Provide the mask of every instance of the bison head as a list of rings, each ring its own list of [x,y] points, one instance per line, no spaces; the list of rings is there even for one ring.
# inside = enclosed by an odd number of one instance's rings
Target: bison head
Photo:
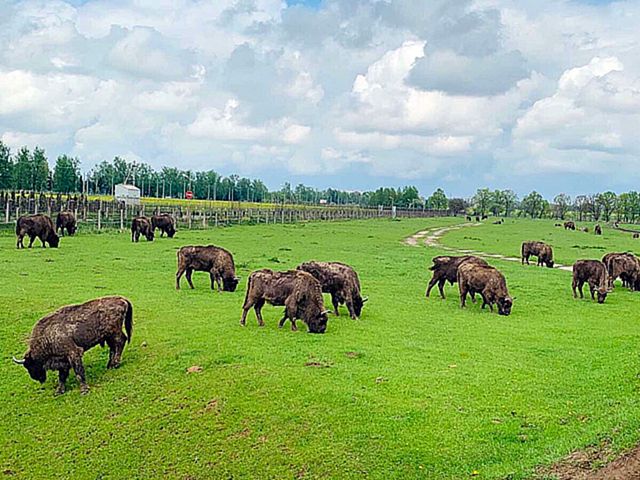
[[[600,287],[596,290],[597,296],[597,302],[600,304],[604,303],[606,299],[608,292],[609,294],[612,290],[608,288],[604,287]]]
[[[500,298],[497,300],[497,304],[498,310],[499,315],[503,315],[506,316],[510,315],[513,303],[513,299],[511,297],[507,296],[506,297]]]
[[[24,366],[27,370],[31,378],[43,384],[46,380],[46,370],[41,362],[34,360],[29,352],[27,352],[23,360],[19,360],[14,357],[13,359],[14,363]]]
[[[554,266],[554,261],[552,260],[547,260],[545,263],[547,268],[553,268]]]
[[[232,277],[223,277],[223,291],[232,292],[234,292],[236,289],[240,279],[239,277],[234,276]]]
[[[364,298],[357,294],[354,298],[353,304],[354,312],[358,318],[359,317],[361,316],[362,309],[364,305],[368,300],[368,297],[364,297]]]
[[[47,240],[47,242],[51,248],[58,248],[59,244],[59,237],[56,233],[52,232],[49,236]]]
[[[176,232],[175,227],[174,229],[173,225],[170,225],[167,229],[167,234],[169,238],[173,238]]]
[[[328,316],[329,310],[324,310],[318,314],[313,316],[307,321],[308,329],[309,333],[321,334],[325,333],[327,325],[328,320]]]
[[[147,241],[153,241],[154,239],[154,230],[150,228],[151,229],[148,229],[145,235]]]

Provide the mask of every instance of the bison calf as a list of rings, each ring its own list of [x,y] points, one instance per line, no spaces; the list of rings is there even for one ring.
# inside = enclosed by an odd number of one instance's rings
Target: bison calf
[[[549,268],[553,268],[554,264],[552,247],[543,242],[535,241],[527,241],[522,243],[521,252],[521,257],[522,264],[526,263],[528,266],[530,256],[537,256],[537,265],[540,266],[545,265]]]
[[[304,271],[310,274],[320,282],[323,293],[330,293],[335,315],[339,317],[339,304],[345,304],[352,319],[360,317],[363,306],[367,299],[361,296],[360,282],[356,271],[351,267],[345,264],[338,262],[317,262],[313,261],[304,263],[298,266],[297,270]]]
[[[264,326],[261,310],[265,303],[277,306],[285,306],[285,313],[278,326],[282,327],[288,318],[291,322],[293,332],[297,330],[296,319],[302,319],[307,325],[310,333],[325,333],[329,311],[324,308],[321,285],[313,276],[303,271],[293,270],[278,273],[268,269],[254,271],[249,277],[242,315],[240,322],[243,327],[246,323],[246,317],[249,310],[254,307],[259,326]]]
[[[510,315],[513,303],[513,299],[509,295],[505,277],[494,267],[463,262],[458,269],[458,281],[460,292],[461,308],[465,307],[467,293],[473,297],[476,293],[481,295],[483,299],[483,309],[487,304],[493,312],[493,305],[496,304],[500,315]]]
[[[161,214],[152,216],[151,220],[151,224],[154,232],[156,228],[160,230],[160,238],[165,234],[170,238],[174,236],[176,231],[175,226],[175,221],[171,215],[167,214]]]
[[[144,235],[147,241],[154,241],[154,231],[152,227],[151,223],[147,217],[142,216],[140,217],[135,217],[132,221],[131,227],[132,237],[132,242],[139,242],[140,235]]]
[[[565,230],[576,230],[576,227],[574,222],[572,221],[565,221],[563,227],[564,225]]]
[[[17,245],[17,249],[24,248],[23,240],[25,236],[29,236],[30,240],[28,247],[31,248],[36,237],[38,237],[42,243],[42,247],[46,249],[46,242],[51,247],[56,249],[59,245],[59,238],[55,231],[53,223],[50,217],[40,214],[34,215],[26,215],[19,218],[16,225]]]
[[[81,388],[81,393],[86,394],[89,390],[85,377],[85,373],[82,359],[84,352],[97,345],[109,345],[110,351],[107,368],[115,368],[119,366],[125,343],[130,342],[133,326],[133,306],[127,298],[117,296],[96,299],[79,305],[66,306],[44,317],[36,323],[31,335],[28,349],[21,361],[14,357],[14,362],[25,367],[32,379],[44,384],[48,370],[57,370],[59,374],[59,381],[56,393],[61,395],[65,390],[65,385],[70,369],[73,369]],[[123,333],[123,325],[127,334]]]
[[[201,271],[210,272],[211,288],[213,290],[217,282],[218,287],[218,291],[224,290],[230,292],[235,292],[239,279],[236,275],[234,262],[232,254],[228,251],[222,248],[211,245],[207,246],[187,246],[180,248],[177,254],[178,260],[178,270],[176,274],[176,289],[180,289],[180,280],[182,275],[186,273],[186,277],[190,287],[194,288],[191,278],[193,271]]]
[[[597,224],[594,229],[595,235],[602,235],[602,229],[600,225],[598,224]]]
[[[56,232],[59,231],[62,237],[66,228],[68,236],[73,236],[75,233],[77,228],[76,219],[73,213],[68,211],[63,211],[58,213],[56,220]]]
[[[604,303],[607,295],[610,291],[607,269],[604,263],[598,260],[577,260],[573,266],[573,275],[572,288],[574,298],[577,298],[576,288],[580,294],[580,298],[584,298],[583,291],[583,284],[588,283],[592,299],[595,299],[593,294],[597,292],[597,300],[599,304]]]
[[[437,282],[439,290],[442,299],[445,299],[444,287],[447,281],[452,285],[456,283],[459,266],[464,262],[468,262],[483,265],[488,265],[484,259],[474,256],[437,256],[432,259],[433,264],[429,269],[433,271],[433,275],[428,285],[426,292],[426,297],[428,298],[431,290]]]

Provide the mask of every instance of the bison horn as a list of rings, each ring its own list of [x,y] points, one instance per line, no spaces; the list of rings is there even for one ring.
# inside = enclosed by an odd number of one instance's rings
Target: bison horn
[[[366,303],[369,299],[368,297],[364,297],[362,300],[362,303]]]
[[[320,315],[325,315],[331,313],[331,310],[326,310],[322,311]]]
[[[13,356],[12,358],[13,362],[19,365],[24,365],[25,361],[24,359],[20,360]]]

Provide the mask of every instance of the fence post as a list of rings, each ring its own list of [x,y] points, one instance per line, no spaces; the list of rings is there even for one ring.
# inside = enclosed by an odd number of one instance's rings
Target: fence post
[[[122,232],[124,229],[124,209],[122,208],[120,208],[120,231]]]
[[[97,214],[98,212],[97,219],[97,228],[100,232],[101,228],[101,208],[99,208]]]
[[[188,223],[188,228],[191,229],[192,227],[192,213],[190,209],[187,209]]]
[[[4,223],[9,223],[10,217],[10,205],[9,201],[7,201],[6,208],[6,213],[5,218],[6,216],[6,222]]]
[[[202,224],[203,228],[206,228],[207,226],[207,221],[206,212],[203,211],[202,214]]]

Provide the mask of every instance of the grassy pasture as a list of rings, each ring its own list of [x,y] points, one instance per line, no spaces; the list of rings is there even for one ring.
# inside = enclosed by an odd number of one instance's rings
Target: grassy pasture
[[[448,300],[423,298],[431,257],[444,251],[403,245],[401,239],[423,228],[459,223],[461,219],[417,219],[397,221],[381,220],[325,224],[268,225],[197,231],[180,231],[175,238],[132,244],[127,233],[86,234],[62,239],[61,248],[16,251],[13,236],[0,235],[0,402],[0,474],[10,478],[376,478],[481,479],[528,478],[536,465],[552,463],[573,450],[608,439],[616,451],[631,446],[640,439],[638,295],[618,288],[603,305],[571,298],[570,273],[501,261],[490,261],[503,270],[516,301],[511,317],[501,317],[470,304],[466,310],[459,309],[456,287],[447,287]],[[106,371],[108,351],[95,348],[84,356],[91,393],[82,398],[72,373],[65,396],[54,397],[55,374],[42,386],[29,379],[25,370],[10,363],[10,356],[23,354],[27,334],[39,317],[62,305],[110,294],[128,295],[134,305],[134,334],[119,370]],[[319,336],[277,328],[282,308],[264,307],[266,328],[258,328],[252,311],[245,329],[238,325],[248,272],[263,267],[286,269],[310,259],[347,261],[359,271],[365,295],[369,296],[361,321],[351,321],[343,308],[341,318],[331,318],[327,333]],[[486,225],[451,232],[441,239],[444,244],[518,256],[520,240],[542,238],[554,243],[558,262],[602,255],[593,246],[622,251],[633,247],[632,239],[605,230],[605,237],[555,229],[552,222],[509,221],[503,226]],[[210,292],[207,274],[194,273],[195,290],[174,291],[175,251],[184,244],[218,244],[233,251],[243,280],[237,293]],[[186,374],[187,367],[201,365],[202,373]]]

